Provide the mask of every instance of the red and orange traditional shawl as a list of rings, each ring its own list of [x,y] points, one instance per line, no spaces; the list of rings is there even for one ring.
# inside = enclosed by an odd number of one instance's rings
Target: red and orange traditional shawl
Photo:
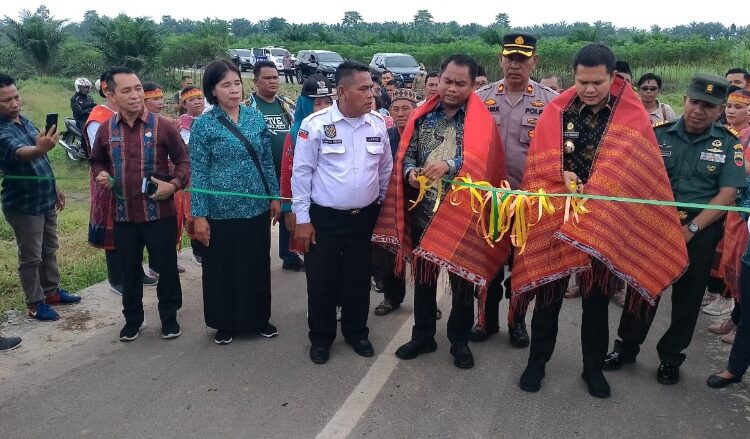
[[[583,215],[579,223],[564,222],[563,200],[557,197],[555,204],[558,208],[554,214],[544,216],[539,223],[530,228],[524,253],[515,255],[512,282],[515,308],[523,298],[528,301],[538,287],[577,272],[592,272],[592,257],[603,263],[593,265],[604,267],[625,281],[650,304],[685,271],[688,262],[687,251],[677,211],[674,207],[657,206],[589,199],[585,204],[590,213]],[[640,101],[628,83],[617,76],[609,92],[616,98],[608,126],[600,142],[588,182],[583,189],[586,194],[620,197],[674,201],[671,186],[649,118]],[[542,115],[531,144],[522,184],[523,190],[536,191],[541,188],[550,193],[567,193],[563,180],[562,114],[572,104],[577,94],[572,87],[552,101]],[[607,273],[594,273],[590,278],[602,280]]]
[[[373,241],[384,246],[397,254],[397,273],[403,274],[404,261],[433,264],[432,267],[442,267],[479,287],[480,294],[485,293],[489,282],[502,267],[509,255],[510,247],[507,239],[497,243],[491,248],[477,231],[477,215],[471,211],[468,190],[456,195],[463,201],[458,206],[449,202],[453,190],[447,193],[423,236],[419,247],[414,248],[411,233],[410,216],[407,212],[407,206],[412,190],[405,181],[403,173],[403,161],[412,137],[415,133],[415,122],[436,108],[440,96],[435,96],[414,111],[402,135],[387,192],[374,232]],[[471,176],[474,181],[485,180],[498,187],[506,176],[504,150],[494,120],[478,97],[472,93],[466,105],[463,145],[463,164],[458,176]],[[484,303],[483,295],[480,303]]]
[[[90,193],[91,197],[90,210],[90,216],[88,238],[89,243],[94,247],[107,250],[114,250],[114,239],[113,234],[115,210],[115,200],[113,190],[102,187],[95,180],[93,173],[90,177]],[[83,136],[86,140],[87,154],[91,156],[91,146],[88,140],[94,141],[94,139],[87,139],[86,129],[91,122],[97,122],[103,125],[116,113],[104,105],[97,105],[90,114],[84,127]]]

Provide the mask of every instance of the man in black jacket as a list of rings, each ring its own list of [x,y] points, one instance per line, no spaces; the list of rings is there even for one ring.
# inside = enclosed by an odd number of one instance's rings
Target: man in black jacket
[[[71,107],[73,114],[73,116],[79,129],[82,130],[85,123],[96,104],[94,100],[89,94],[91,87],[91,82],[86,78],[78,78],[74,81],[76,92],[71,98]]]

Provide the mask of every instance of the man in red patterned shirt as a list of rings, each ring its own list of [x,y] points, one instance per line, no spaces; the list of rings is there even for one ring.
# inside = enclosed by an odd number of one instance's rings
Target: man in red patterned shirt
[[[157,270],[160,274],[157,292],[163,339],[177,338],[181,333],[176,314],[182,303],[181,287],[177,271],[177,260],[174,239],[176,232],[176,210],[172,194],[185,187],[189,179],[189,162],[185,145],[180,135],[169,120],[146,110],[143,104],[144,98],[143,88],[137,75],[127,68],[115,68],[107,82],[107,92],[110,98],[117,102],[119,112],[102,125],[96,134],[95,147],[90,159],[93,173],[99,185],[113,190],[116,200],[114,239],[123,273],[123,312],[126,323],[120,333],[120,341],[132,341],[137,337],[144,318],[142,299],[142,253],[145,245],[158,265]],[[168,159],[174,164],[174,171],[170,174]]]

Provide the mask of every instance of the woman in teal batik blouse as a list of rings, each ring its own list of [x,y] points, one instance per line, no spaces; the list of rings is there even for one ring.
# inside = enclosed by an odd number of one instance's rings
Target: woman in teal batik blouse
[[[261,113],[241,104],[243,93],[241,75],[236,66],[228,61],[214,61],[207,66],[203,78],[204,95],[214,108],[195,121],[192,128],[190,152],[192,187],[192,211],[195,235],[207,247],[202,260],[204,315],[207,326],[216,329],[215,340],[216,344],[229,344],[236,333],[258,332],[265,337],[273,337],[279,333],[269,321],[271,313],[270,256],[270,233],[271,221],[277,222],[281,209],[278,199],[279,189],[271,153],[270,134]],[[266,198],[256,198],[233,195],[204,193],[200,190],[258,195]]]

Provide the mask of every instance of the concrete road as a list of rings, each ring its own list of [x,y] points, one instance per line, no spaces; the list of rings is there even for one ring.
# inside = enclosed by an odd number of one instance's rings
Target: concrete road
[[[189,270],[182,277],[185,305],[179,316],[184,334],[172,342],[160,339],[153,287],[146,290],[148,327],[133,344],[116,341],[122,321],[118,299],[102,284],[83,291],[84,303],[64,308],[61,321],[42,324],[21,319],[3,331],[24,336],[22,348],[0,356],[0,438],[311,438],[315,437],[446,438],[744,438],[750,430],[750,390],[745,383],[718,392],[705,386],[707,376],[725,364],[729,348],[705,330],[711,320],[702,315],[679,384],[669,387],[657,384],[655,342],[665,329],[670,300],[663,300],[653,328],[637,364],[606,374],[614,391],[610,400],[590,398],[580,377],[580,299],[567,300],[563,307],[558,345],[539,394],[522,393],[517,384],[529,351],[510,347],[505,331],[482,344],[472,345],[477,366],[469,371],[453,367],[444,330],[451,298],[443,294],[440,304],[446,316],[438,325],[438,351],[408,362],[398,360],[392,352],[410,336],[411,300],[390,316],[370,318],[371,337],[377,356],[367,359],[357,356],[338,336],[327,365],[314,365],[308,358],[305,274],[282,271],[277,257],[272,264],[273,321],[281,334],[272,340],[254,336],[236,338],[231,345],[221,347],[213,344],[213,331],[204,327],[199,268],[190,261],[190,249],[183,252],[179,262]],[[610,326],[615,329],[621,309],[610,306]],[[371,296],[372,308],[382,299],[374,290]]]

